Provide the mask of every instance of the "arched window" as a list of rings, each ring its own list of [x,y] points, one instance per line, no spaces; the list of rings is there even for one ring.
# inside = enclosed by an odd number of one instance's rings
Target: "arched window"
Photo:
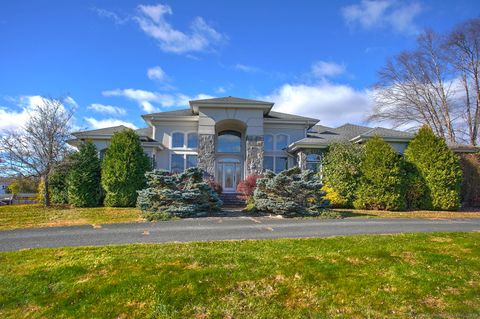
[[[241,149],[241,134],[238,132],[230,130],[225,130],[227,131],[223,131],[218,134],[218,143],[217,150],[218,152],[233,153],[240,153]]]
[[[269,134],[265,134],[267,135],[264,135],[264,150],[267,151],[273,151],[274,147],[274,139],[273,135]]]
[[[172,148],[183,148],[184,146],[184,133],[178,132],[176,132],[172,134]]]
[[[198,134],[193,132],[192,133],[188,133],[187,138],[187,147],[190,148],[197,148],[198,146]]]
[[[276,150],[282,150],[286,148],[287,148],[288,144],[288,136],[284,134],[278,134],[276,137],[276,145],[275,145]]]

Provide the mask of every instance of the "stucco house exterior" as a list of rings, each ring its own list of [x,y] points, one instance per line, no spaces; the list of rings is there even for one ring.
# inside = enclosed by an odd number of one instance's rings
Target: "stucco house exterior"
[[[271,111],[274,103],[233,97],[223,97],[190,101],[190,108],[186,109],[149,114],[142,116],[148,127],[136,130],[146,154],[151,157],[156,168],[178,172],[193,166],[201,167],[221,184],[224,192],[235,192],[237,184],[247,176],[260,174],[267,169],[277,172],[297,166],[303,169],[317,169],[322,160],[322,155],[331,143],[343,141],[362,143],[374,136],[381,136],[401,154],[414,136],[410,133],[378,127],[374,128],[349,124],[335,128],[318,125],[318,119]],[[72,145],[77,145],[80,141],[89,139],[94,142],[101,156],[107,147],[111,137],[116,132],[127,129],[124,125],[107,128],[74,133],[75,139],[68,141]]]

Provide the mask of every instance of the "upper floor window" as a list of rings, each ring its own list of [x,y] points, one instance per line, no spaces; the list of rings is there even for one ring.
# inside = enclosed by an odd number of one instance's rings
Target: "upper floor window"
[[[176,132],[172,134],[172,148],[183,148],[184,146],[184,133]]]
[[[310,154],[306,156],[306,169],[311,170],[315,172],[319,172],[321,169],[321,155],[317,154]]]
[[[240,153],[241,149],[241,135],[240,133],[235,131],[228,130],[226,131],[220,132],[218,135],[218,143],[217,150],[218,152],[233,153]]]
[[[280,134],[276,136],[276,150],[281,150],[285,149],[288,145],[288,136],[284,134]]]
[[[274,145],[274,139],[273,135],[269,134],[266,134],[264,137],[264,147],[265,151],[273,151]]]
[[[187,138],[187,147],[190,148],[197,148],[198,146],[198,135],[199,134],[191,132],[193,133],[188,133]]]

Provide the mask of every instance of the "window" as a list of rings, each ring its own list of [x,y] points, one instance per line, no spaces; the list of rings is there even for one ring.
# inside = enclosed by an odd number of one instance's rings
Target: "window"
[[[179,132],[177,132],[172,134],[172,148],[183,148],[184,146],[184,134]]]
[[[316,172],[320,171],[321,163],[321,155],[317,154],[310,154],[306,156],[306,169]]]
[[[287,157],[284,157],[279,156],[275,157],[275,173],[278,173],[288,168],[288,161]]]
[[[272,156],[264,156],[263,166],[264,170],[267,170],[274,171],[274,157]]]
[[[180,173],[184,171],[185,169],[184,154],[172,154],[171,157],[171,172],[174,173]]]
[[[280,134],[276,136],[276,150],[281,150],[285,149],[288,145],[288,136],[284,134]]]
[[[187,147],[190,148],[197,148],[198,146],[198,134],[196,133],[188,133],[187,138]]]
[[[273,151],[274,144],[274,140],[273,135],[269,134],[268,134],[264,136],[264,147],[265,151]]]
[[[196,167],[197,165],[197,155],[186,155],[186,168]]]
[[[241,134],[238,132],[228,130],[230,131],[224,131],[219,133],[218,136],[218,143],[217,150],[218,152],[233,153],[240,153],[241,149]]]

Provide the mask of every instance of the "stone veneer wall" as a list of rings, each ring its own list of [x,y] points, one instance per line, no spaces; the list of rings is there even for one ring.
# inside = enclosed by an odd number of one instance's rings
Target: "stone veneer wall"
[[[263,136],[254,135],[246,136],[246,172],[247,176],[254,175],[259,175],[263,173],[264,142]]]
[[[198,158],[198,167],[203,169],[209,176],[213,177],[215,173],[215,135],[211,134],[199,134]]]
[[[297,154],[298,158],[298,165],[301,170],[306,170],[306,157],[307,155],[305,151],[304,150],[300,150]]]

